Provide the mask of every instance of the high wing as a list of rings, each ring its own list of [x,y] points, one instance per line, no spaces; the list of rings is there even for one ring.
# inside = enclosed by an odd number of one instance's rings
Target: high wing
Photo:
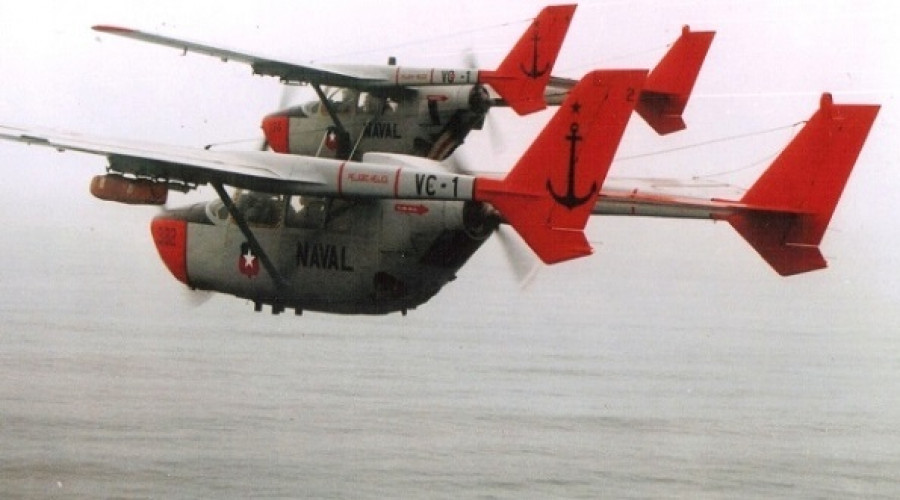
[[[411,87],[488,84],[519,114],[528,114],[545,108],[544,93],[552,69],[574,14],[576,5],[545,6],[495,71],[466,68],[412,68],[389,65],[323,65],[303,64],[268,58],[132,29],[109,25],[95,25],[93,30],[133,39],[215,57],[225,61],[234,61],[249,64],[255,74],[277,77],[285,82],[304,83],[329,86],[348,87],[381,94],[395,94]]]
[[[0,126],[0,139],[53,148],[60,151],[68,150],[104,156],[109,159],[109,169],[113,172],[132,175],[138,178],[174,185],[193,186],[215,182],[219,182],[241,188],[280,193],[289,193],[324,184],[326,180],[320,171],[314,168],[307,168],[313,159],[279,154],[262,151],[221,151],[157,144],[135,141],[89,137],[79,134],[38,129],[28,129]]]
[[[113,201],[140,203],[144,201],[128,195],[128,189],[151,184],[163,189],[210,183],[226,204],[230,204],[224,185],[278,194],[320,195],[359,199],[418,199],[487,202],[496,208],[545,263],[554,263],[590,254],[591,250],[583,231],[635,104],[631,96],[640,91],[647,74],[647,70],[612,70],[590,72],[576,86],[532,145],[502,180],[440,170],[438,161],[431,170],[418,159],[413,163],[396,163],[400,156],[386,157],[372,154],[365,163],[256,151],[214,151],[131,141],[98,139],[76,134],[7,127],[0,127],[0,138],[64,151],[69,150],[104,156],[109,160],[109,174],[100,178],[125,188],[125,195]],[[241,227],[246,237],[252,239],[252,231]],[[241,218],[238,212],[233,212],[236,222]]]
[[[255,74],[276,77],[285,82],[297,83],[314,82],[327,86],[350,87],[365,89],[373,89],[386,86],[394,86],[399,78],[398,67],[357,65],[343,69],[338,66],[321,66],[306,63],[302,64],[277,60],[189,41],[168,37],[134,29],[108,25],[95,25],[92,30],[179,49],[186,53],[190,52],[215,57],[225,62],[231,61],[249,64]]]
[[[195,187],[202,184],[224,185],[276,194],[301,194],[351,197],[450,200],[475,200],[475,176],[445,171],[439,162],[400,155],[369,154],[365,158],[369,161],[357,162],[276,153],[269,151],[226,151],[176,146],[129,140],[99,138],[68,132],[0,126],[0,140],[7,140],[65,151],[73,151],[103,156],[109,160],[108,172],[177,189]],[[616,113],[618,106],[633,106],[633,101],[628,101],[627,90],[639,89],[647,72],[639,70],[589,72],[570,94],[576,116],[581,107],[602,111],[585,117],[585,125],[596,125],[599,131],[614,126],[615,133],[603,137],[620,137],[630,113]],[[570,124],[561,122],[564,110],[559,110],[544,133],[552,138],[543,138],[531,147],[558,160],[568,156],[564,148],[547,146],[550,142],[563,139]],[[513,170],[518,177],[528,174],[537,178],[546,171],[566,171],[564,163],[530,160],[521,162]],[[601,141],[593,136],[591,144],[602,144],[605,152],[599,162],[591,162],[591,169],[602,169],[604,175],[620,139]],[[506,185],[493,179],[496,197],[515,196],[505,192]],[[615,89],[615,99],[595,89]],[[584,217],[586,221],[590,210],[586,203]]]
[[[274,194],[329,196],[352,198],[391,198],[445,200],[473,200],[475,176],[446,172],[438,162],[413,157],[398,163],[402,155],[387,157],[376,154],[369,156],[369,162],[356,162],[276,153],[269,151],[220,151],[116,139],[95,138],[72,133],[0,126],[0,140],[8,140],[65,151],[73,151],[103,156],[109,160],[108,172],[126,186],[133,188],[150,184],[164,191],[168,189],[185,190],[208,184],[219,189],[224,185]],[[106,198],[92,188],[92,192],[100,198],[130,204],[163,204],[165,198],[143,199],[140,194]]]

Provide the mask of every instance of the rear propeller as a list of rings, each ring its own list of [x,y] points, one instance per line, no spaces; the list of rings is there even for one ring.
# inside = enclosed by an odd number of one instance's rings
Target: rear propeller
[[[480,88],[485,94],[485,105],[483,111],[483,123],[482,130],[485,130],[494,155],[498,156],[505,152],[505,142],[495,118],[490,109],[494,104],[497,99],[491,95],[489,90],[479,85],[476,89]],[[465,68],[476,70],[480,67],[477,55],[471,48],[464,50],[462,57],[463,63]]]
[[[540,262],[519,236],[505,223],[500,223],[495,230],[500,244],[507,261],[516,280],[522,289],[526,288],[534,279],[541,266]],[[475,175],[475,170],[471,168],[472,161],[465,147],[458,149],[447,159],[443,163],[448,170],[464,175]],[[493,211],[493,207],[488,210]]]

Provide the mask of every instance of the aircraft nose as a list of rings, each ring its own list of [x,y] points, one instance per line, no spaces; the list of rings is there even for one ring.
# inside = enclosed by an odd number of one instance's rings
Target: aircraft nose
[[[274,113],[264,117],[262,123],[262,127],[268,146],[274,151],[278,153],[289,153],[289,116],[285,113]]]
[[[151,233],[156,247],[161,258],[166,266],[176,279],[189,286],[187,270],[187,221],[171,215],[164,214],[154,218],[151,224]]]

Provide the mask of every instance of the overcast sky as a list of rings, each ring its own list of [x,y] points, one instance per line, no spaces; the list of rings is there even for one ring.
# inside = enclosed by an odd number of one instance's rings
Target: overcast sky
[[[246,66],[196,55],[181,57],[177,51],[96,33],[89,29],[94,24],[117,24],[294,61],[382,63],[392,54],[406,65],[456,65],[467,48],[476,53],[483,67],[494,67],[544,3],[532,1],[356,1],[314,2],[66,2],[0,2],[0,123],[54,127],[94,134],[191,145],[257,137],[261,117],[276,105],[280,91],[277,80],[252,76]],[[896,94],[900,84],[900,61],[895,54],[900,45],[893,2],[814,1],[604,1],[580,3],[557,65],[557,74],[576,78],[591,68],[652,67],[685,25],[718,32],[685,117],[690,130],[671,137],[657,138],[641,120],[632,120],[618,154],[620,158],[790,125],[806,118],[815,110],[821,91],[833,91],[836,102],[881,103],[883,107],[822,246],[833,267],[794,286],[830,286],[849,283],[883,297],[900,297],[898,280],[900,233],[896,219],[900,172],[898,163]],[[22,226],[83,225],[103,232],[135,235],[136,242],[123,241],[123,245],[151,245],[146,225],[154,210],[113,205],[92,199],[86,190],[90,177],[103,171],[104,159],[70,153],[62,155],[14,144],[0,144],[0,222],[14,238]],[[704,176],[746,186],[797,130],[788,128],[752,138],[615,163],[613,176]],[[627,237],[635,247],[660,248],[660,238],[702,240],[682,246],[695,253],[700,268],[707,255],[763,276],[766,286],[778,286],[754,252],[724,225],[711,233],[684,231],[681,226],[636,224],[644,233],[628,232],[628,221],[601,219],[590,224],[592,240]],[[524,119],[500,111],[497,117],[507,135],[505,154],[496,159],[484,153],[483,137],[473,137],[471,147],[491,170],[503,170],[547,119],[546,113]]]

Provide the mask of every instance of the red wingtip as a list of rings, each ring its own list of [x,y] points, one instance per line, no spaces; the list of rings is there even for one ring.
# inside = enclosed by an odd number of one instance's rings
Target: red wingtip
[[[96,25],[92,27],[92,30],[101,32],[117,34],[127,34],[134,33],[135,30],[127,28],[109,25]]]

